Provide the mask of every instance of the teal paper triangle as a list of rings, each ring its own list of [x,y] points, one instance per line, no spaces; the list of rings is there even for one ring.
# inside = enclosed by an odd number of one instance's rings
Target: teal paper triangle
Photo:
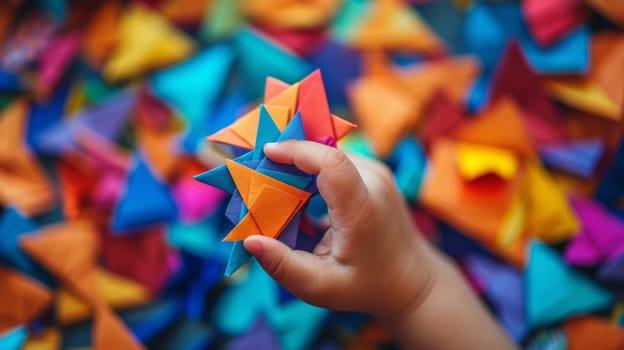
[[[27,330],[23,327],[18,327],[1,334],[0,335],[0,349],[7,350],[19,350],[22,346],[26,339],[28,334]]]
[[[264,89],[266,78],[270,76],[288,83],[293,83],[300,80],[313,71],[314,67],[300,57],[285,51],[274,45],[251,29],[247,28],[240,31],[234,38],[235,46],[237,50],[244,86],[250,98],[254,99],[262,96]]]
[[[539,327],[561,321],[572,316],[584,314],[607,307],[611,304],[612,300],[610,293],[583,276],[570,269],[556,252],[544,244],[537,242],[532,242],[530,249],[529,261],[525,276],[526,280],[527,316],[528,323],[533,327]]]
[[[156,74],[151,80],[153,88],[156,94],[174,106],[188,122],[192,128],[199,126],[211,109],[219,96],[229,73],[229,69],[234,57],[233,50],[228,46],[223,44],[212,47],[201,52],[184,62]]]

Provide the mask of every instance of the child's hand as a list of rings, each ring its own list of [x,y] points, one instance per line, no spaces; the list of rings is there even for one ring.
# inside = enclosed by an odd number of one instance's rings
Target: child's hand
[[[332,309],[368,312],[379,316],[394,315],[415,307],[423,300],[431,288],[434,276],[430,249],[416,232],[389,170],[379,163],[362,158],[348,157],[343,151],[316,143],[304,141],[289,141],[278,144],[267,144],[264,150],[266,155],[275,162],[293,164],[304,172],[318,175],[317,184],[320,193],[328,205],[331,226],[312,254],[304,251],[293,251],[279,241],[260,236],[249,237],[244,243],[245,248],[255,256],[268,273],[293,294],[307,302]]]
[[[386,167],[377,162],[347,155],[339,150],[308,141],[288,141],[278,144],[266,144],[264,151],[268,157],[279,163],[293,164],[303,171],[317,175],[317,186],[328,206],[331,226],[312,253],[291,249],[277,240],[259,235],[248,237],[243,244],[270,275],[293,294],[307,302],[332,309],[367,312],[374,315],[387,324],[405,348],[440,349],[515,349],[513,345],[485,310],[452,264],[442,256],[416,232],[402,197],[396,189],[392,176]]]

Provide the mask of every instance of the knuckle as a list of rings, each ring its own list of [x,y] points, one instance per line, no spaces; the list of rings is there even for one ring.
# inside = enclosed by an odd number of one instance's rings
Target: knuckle
[[[335,167],[340,167],[350,162],[345,152],[341,150],[332,148],[329,152],[327,152],[325,159],[325,163],[330,166]]]
[[[288,257],[284,255],[268,261],[266,266],[266,270],[275,280],[280,281],[284,280],[287,277],[289,268]]]

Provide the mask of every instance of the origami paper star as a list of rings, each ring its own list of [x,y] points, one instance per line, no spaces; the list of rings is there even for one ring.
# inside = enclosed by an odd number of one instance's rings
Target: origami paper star
[[[283,141],[291,139],[305,140],[304,128],[301,117],[297,114],[284,129],[281,133],[266,108],[261,105],[254,149],[238,158],[212,170],[196,176],[197,180],[221,189],[233,195],[225,214],[236,226],[230,234],[235,233],[227,239],[236,241],[226,271],[226,275],[231,274],[251,257],[242,247],[240,240],[252,233],[263,234],[273,230],[270,235],[276,237],[284,233],[280,240],[292,247],[296,244],[299,222],[299,212],[310,194],[303,189],[313,190],[314,188],[310,178],[292,166],[275,164],[265,157],[262,149],[267,142]],[[284,201],[282,212],[263,212],[268,200],[273,203],[273,195]],[[261,196],[264,187],[267,191]]]

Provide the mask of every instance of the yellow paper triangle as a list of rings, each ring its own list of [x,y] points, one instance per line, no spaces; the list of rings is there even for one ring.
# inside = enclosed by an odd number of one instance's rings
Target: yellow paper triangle
[[[192,40],[168,22],[166,18],[155,12],[137,5],[124,12],[123,16],[119,25],[119,33],[120,41],[117,48],[104,67],[103,74],[109,81],[119,81],[133,77],[154,69],[158,69],[177,62],[185,58],[194,51],[195,45]]]

